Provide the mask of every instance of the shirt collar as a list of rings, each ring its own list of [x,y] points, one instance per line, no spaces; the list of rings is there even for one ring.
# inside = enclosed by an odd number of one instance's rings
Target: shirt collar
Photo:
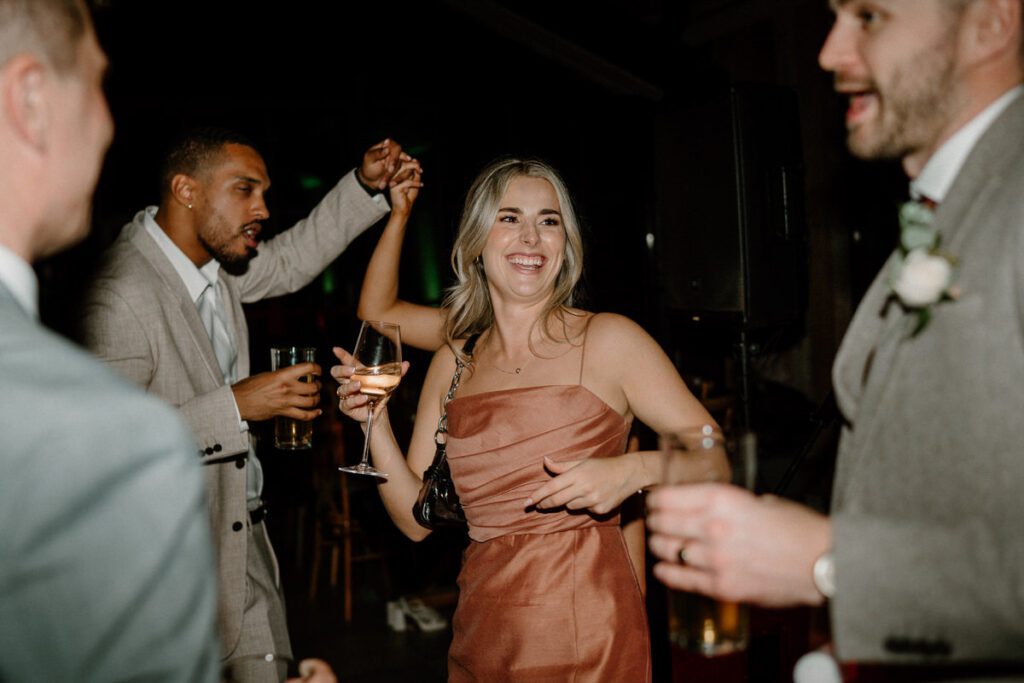
[[[1024,91],[1024,86],[1018,86],[1005,93],[960,129],[944,143],[928,161],[920,174],[910,182],[910,195],[916,199],[926,197],[939,203],[943,201],[971,151],[979,139],[1000,114]]]
[[[0,281],[11,293],[18,303],[34,320],[38,320],[38,281],[32,266],[16,254],[0,243]]]
[[[157,207],[152,206],[145,208],[143,221],[146,229],[182,279],[193,302],[198,302],[199,298],[208,286],[217,284],[220,266],[218,262],[212,259],[201,268],[197,267],[171,239],[155,221]]]

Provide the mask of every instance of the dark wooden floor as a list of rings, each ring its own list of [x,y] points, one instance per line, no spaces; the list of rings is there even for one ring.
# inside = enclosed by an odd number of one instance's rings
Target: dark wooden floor
[[[332,595],[327,590],[313,603],[309,603],[302,593],[294,593],[288,605],[290,630],[297,657],[316,656],[331,663],[341,683],[443,683],[446,679],[446,656],[451,637],[451,629],[424,634],[411,626],[404,632],[393,632],[386,623],[384,598],[372,591],[360,590],[352,621],[346,625],[343,619],[343,607],[340,593]],[[368,565],[358,569],[357,579],[374,579],[368,575],[372,570]],[[450,618],[451,607],[439,610]]]
[[[344,621],[343,573],[340,567],[336,587],[330,587],[330,547],[323,547],[315,598],[310,599],[316,518],[324,519],[339,507],[339,476],[322,462],[319,453],[271,453],[262,459],[267,477],[266,495],[271,512],[266,522],[279,560],[286,595],[289,629],[296,658],[317,657],[329,662],[343,683],[442,682],[446,680],[446,657],[452,629],[423,634],[410,623],[406,632],[394,632],[386,622],[386,602],[402,596],[417,595],[438,609],[449,620],[455,604],[455,582],[464,536],[453,532],[438,533],[419,544],[405,539],[388,520],[372,480],[361,478],[349,481],[350,514],[359,531],[352,536],[354,555],[372,554],[372,558],[352,563],[352,620]]]

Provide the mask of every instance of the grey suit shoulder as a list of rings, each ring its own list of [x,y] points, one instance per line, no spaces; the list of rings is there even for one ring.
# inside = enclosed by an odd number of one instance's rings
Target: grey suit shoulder
[[[158,681],[216,681],[218,672],[217,650],[213,642],[215,600],[212,555],[199,469],[194,460],[194,443],[174,412],[123,381],[73,345],[33,323],[0,289],[0,428],[4,441],[0,458],[0,680],[56,680],[101,681],[139,679]]]

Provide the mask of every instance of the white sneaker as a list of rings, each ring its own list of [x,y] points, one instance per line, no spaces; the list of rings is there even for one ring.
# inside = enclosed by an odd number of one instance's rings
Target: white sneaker
[[[406,620],[404,611],[397,601],[388,601],[386,604],[387,625],[394,631],[403,633],[406,629]]]
[[[413,621],[422,632],[431,632],[445,629],[448,625],[448,621],[434,609],[426,605],[418,598],[407,599],[403,597],[396,601],[403,614]]]

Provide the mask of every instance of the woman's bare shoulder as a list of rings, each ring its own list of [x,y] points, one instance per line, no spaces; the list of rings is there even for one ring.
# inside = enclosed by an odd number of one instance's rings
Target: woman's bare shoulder
[[[603,343],[619,341],[629,341],[641,338],[650,338],[650,336],[641,326],[631,319],[621,314],[607,312],[591,313],[587,323],[588,329],[587,333],[588,345],[592,341],[596,343]]]
[[[588,358],[601,359],[610,362],[620,361],[624,357],[632,357],[649,352],[656,348],[660,348],[650,335],[638,324],[628,317],[615,313],[602,312],[594,315],[589,319],[586,335],[586,353]]]

